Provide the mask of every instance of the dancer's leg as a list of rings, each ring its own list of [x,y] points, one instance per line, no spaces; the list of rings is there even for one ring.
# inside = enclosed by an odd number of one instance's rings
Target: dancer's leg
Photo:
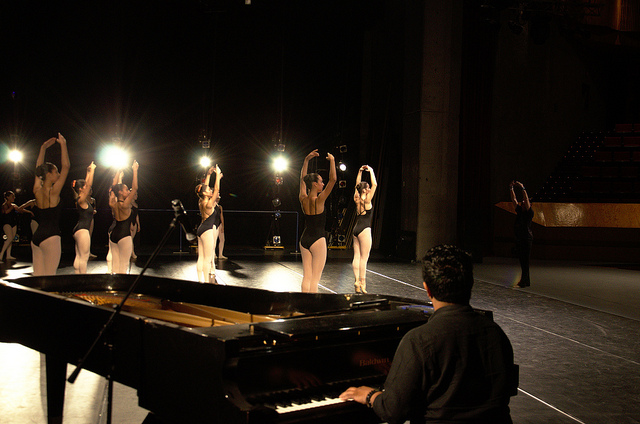
[[[303,279],[301,285],[301,292],[310,292],[311,282],[312,281],[313,265],[312,267],[313,258],[312,254],[310,250],[305,248],[300,245],[300,249],[301,253],[303,268]]]
[[[61,255],[61,237],[57,235],[47,238],[39,244],[43,254],[44,264],[44,275],[56,275],[59,264]]]
[[[360,260],[360,244],[359,240],[357,236],[353,236],[353,254],[352,267],[354,275],[356,292],[358,292],[359,287],[358,284],[359,280]]]
[[[218,258],[222,259],[226,259],[226,258],[223,254],[224,245],[225,243],[225,239],[224,224],[221,224],[220,229],[219,227],[218,240],[219,238],[218,245]]]
[[[213,229],[214,234],[213,235],[213,247],[212,258],[214,263],[213,266],[215,267],[216,251],[217,243],[219,232],[219,231],[218,227],[214,226]],[[214,269],[214,275],[215,273],[215,268]]]
[[[76,244],[76,256],[74,262],[75,274],[83,274],[87,272],[87,264],[89,259],[91,240],[90,235],[90,231],[85,229],[81,229],[74,233],[74,237]]]
[[[204,232],[200,238],[202,242],[202,270],[204,282],[210,282],[210,274],[215,275],[215,268],[213,262],[213,249],[214,243],[213,239],[214,235],[214,230],[212,229]]]
[[[319,284],[324,267],[326,262],[327,254],[327,246],[325,237],[322,237],[315,242],[314,242],[310,249],[312,256],[312,276],[309,289],[309,292],[313,293],[317,293]]]
[[[372,245],[372,239],[371,228],[367,227],[358,236],[360,256],[359,263],[359,280],[358,280],[361,290],[366,293],[366,271]]]
[[[11,225],[7,224],[3,224],[3,231],[6,237],[6,239],[3,244],[3,246],[0,252],[0,262],[4,256],[6,250],[7,251],[8,250],[13,241],[13,238],[11,237],[12,229]]]
[[[130,227],[130,231],[132,240],[132,251],[131,258],[135,259],[133,260],[137,259],[137,255],[135,254],[135,250],[133,244],[133,238],[134,240],[136,233],[137,235],[137,226],[136,224],[132,224]]]
[[[33,271],[32,276],[40,276],[44,275],[44,268],[45,270],[44,262],[44,258],[42,250],[39,246],[36,246],[32,241],[31,245],[32,251],[32,261]]]
[[[129,274],[130,260],[133,248],[133,241],[131,237],[127,236],[118,241],[117,245],[119,257],[119,263],[118,268],[113,267],[117,273],[125,274]]]
[[[204,283],[206,281],[204,277],[204,250],[202,238],[199,235],[197,238],[198,243],[198,247],[197,268],[198,280],[200,283]]]
[[[107,260],[108,272],[111,274],[117,273],[119,268],[120,258],[118,245],[109,239],[109,251],[107,255]]]
[[[10,242],[7,249],[6,256],[7,260],[15,260],[16,258],[11,255],[11,253],[13,242],[17,233],[17,226],[13,226],[12,228],[11,226],[11,235],[10,233],[11,244]],[[0,258],[2,258],[2,255],[0,255]]]
[[[90,241],[92,240],[92,236],[94,227],[94,223],[95,219],[92,219],[90,224],[89,231]],[[91,252],[91,247],[90,245],[89,256],[90,258],[94,258],[97,256],[93,254]]]

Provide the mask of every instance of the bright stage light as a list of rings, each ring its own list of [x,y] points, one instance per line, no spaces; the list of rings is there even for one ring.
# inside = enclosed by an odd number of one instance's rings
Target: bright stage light
[[[104,147],[99,156],[99,160],[102,165],[108,168],[112,168],[117,170],[121,170],[126,168],[130,165],[130,161],[129,154],[122,149],[116,146],[111,146]]]
[[[340,171],[345,172],[347,168],[346,164],[343,162],[339,162],[339,165],[338,166]]]
[[[202,156],[200,160],[200,165],[205,168],[207,169],[210,168],[212,161],[209,157],[205,156]]]
[[[9,154],[9,159],[15,163],[21,162],[23,158],[23,153],[17,150],[12,150]]]
[[[288,167],[288,160],[283,156],[278,156],[273,159],[273,168],[277,173],[281,173],[285,171]]]

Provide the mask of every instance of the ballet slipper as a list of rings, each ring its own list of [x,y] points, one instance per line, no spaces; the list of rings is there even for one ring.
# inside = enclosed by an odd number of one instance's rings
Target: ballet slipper
[[[367,293],[366,288],[366,281],[361,281],[363,282],[359,283],[361,291],[366,294]]]
[[[354,282],[354,287],[355,293],[362,293],[361,285],[357,282],[358,281]]]

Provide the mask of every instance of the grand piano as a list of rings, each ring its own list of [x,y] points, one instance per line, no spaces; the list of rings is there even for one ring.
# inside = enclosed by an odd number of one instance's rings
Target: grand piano
[[[407,331],[426,322],[433,310],[429,303],[399,297],[370,294],[329,294],[283,293],[239,287],[210,285],[164,278],[144,276],[140,279],[134,292],[84,364],[84,368],[137,390],[139,405],[151,412],[145,422],[178,423],[357,423],[379,422],[371,410],[354,402],[342,402],[335,398],[346,388],[353,385],[382,386],[398,342]],[[67,364],[76,364],[85,354],[135,279],[133,275],[60,275],[22,278],[12,281],[0,281],[0,341],[18,343],[46,354],[49,423],[62,422],[62,415]]]

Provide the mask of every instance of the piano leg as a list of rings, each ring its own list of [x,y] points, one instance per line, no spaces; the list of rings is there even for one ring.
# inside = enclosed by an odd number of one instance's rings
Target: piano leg
[[[62,424],[63,420],[64,400],[66,381],[67,367],[67,363],[56,358],[51,355],[46,355],[45,363],[46,371],[46,384],[47,406],[48,424]]]

